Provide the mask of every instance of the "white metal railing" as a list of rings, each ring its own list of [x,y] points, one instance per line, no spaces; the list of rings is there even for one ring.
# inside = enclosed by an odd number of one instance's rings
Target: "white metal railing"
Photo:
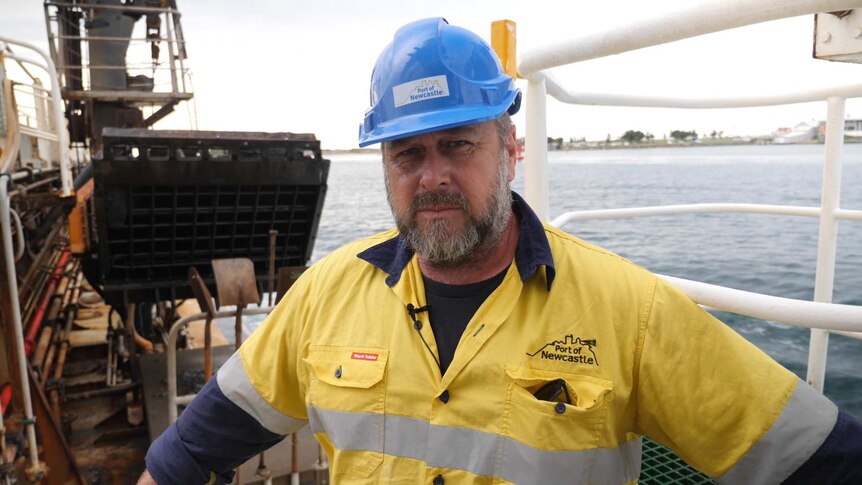
[[[169,423],[173,423],[177,419],[178,413],[177,405],[188,404],[195,397],[195,393],[182,396],[177,396],[177,365],[176,346],[179,332],[192,322],[206,319],[207,313],[196,313],[182,318],[173,325],[168,333],[167,350],[167,394]],[[274,306],[252,307],[243,309],[241,314],[245,316],[258,315],[267,315],[273,310]],[[237,310],[217,311],[213,319],[236,316]]]
[[[858,0],[712,0],[661,14],[606,31],[540,47],[519,55],[518,73],[528,81],[525,99],[526,110],[525,163],[525,197],[542,219],[548,219],[548,192],[546,106],[548,94],[564,103],[612,106],[706,109],[769,106],[814,101],[827,101],[827,114],[821,207],[807,207],[743,204],[705,204],[573,212],[563,214],[551,223],[562,225],[572,220],[708,212],[729,212],[818,217],[820,221],[814,302],[795,300],[748,292],[697,282],[667,277],[700,304],[757,318],[811,328],[807,381],[822,392],[824,383],[829,331],[857,338],[862,337],[862,306],[832,305],[838,220],[862,220],[862,211],[840,209],[841,153],[843,144],[845,98],[862,97],[862,85],[830,86],[813,90],[745,97],[690,99],[577,92],[564,87],[547,69],[762,22],[797,16],[851,9],[862,6]]]
[[[61,195],[70,196],[73,192],[73,181],[69,156],[69,139],[65,121],[65,108],[63,100],[60,94],[60,86],[53,61],[46,53],[34,45],[14,40],[0,36],[0,43],[25,49],[29,54],[37,56],[41,61],[37,61],[9,52],[4,52],[4,57],[18,61],[21,65],[27,65],[39,68],[46,73],[50,81],[50,86],[49,90],[38,85],[38,80],[34,80],[34,87],[32,91],[34,98],[34,110],[37,117],[36,126],[21,126],[20,132],[37,138],[40,142],[44,141],[51,144],[52,149],[56,146],[57,161],[60,169],[61,189]]]
[[[139,6],[130,2],[122,4],[108,5],[92,2],[76,3],[51,0],[45,2],[45,9],[51,53],[56,62],[65,94],[70,97],[105,96],[115,96],[121,91],[126,93],[125,99],[153,100],[166,96],[184,99],[190,98],[190,74],[185,65],[185,44],[179,24],[180,12],[174,8],[158,6]],[[80,12],[86,20],[100,19],[103,14],[110,11],[131,16],[146,16],[158,20],[154,23],[156,30],[139,36],[134,30],[142,25],[129,19],[129,36],[118,34],[100,34],[98,30],[81,30],[80,24],[71,22],[60,13],[71,9]],[[63,46],[67,41],[76,47],[73,59]],[[145,85],[133,86],[135,76],[146,76]],[[104,49],[109,46],[117,46],[116,52],[110,54]],[[105,56],[117,56],[107,62]]]

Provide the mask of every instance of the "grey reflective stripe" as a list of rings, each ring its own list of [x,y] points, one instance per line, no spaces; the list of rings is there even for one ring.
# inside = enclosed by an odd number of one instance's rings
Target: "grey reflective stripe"
[[[514,483],[525,484],[565,483],[599,485],[616,485],[634,481],[639,477],[640,469],[641,439],[637,439],[622,444],[616,448],[600,448],[582,451],[541,451],[508,438],[504,438],[505,453],[502,462],[500,477]]]
[[[499,445],[509,441],[514,441],[499,435],[466,428],[432,425],[430,428],[426,461],[430,466],[466,470],[477,475],[494,476],[496,453]],[[534,454],[547,453],[531,448]],[[560,483],[541,480],[533,483]],[[514,483],[523,483],[518,480],[506,478]],[[424,421],[419,421],[428,426]]]
[[[382,434],[384,421],[384,416],[379,414],[343,412],[325,410],[308,406],[307,408],[310,427],[313,433],[327,433],[330,440],[337,448],[346,451],[358,450],[362,451],[383,452]]]
[[[423,420],[400,416],[326,410],[308,406],[308,414],[312,432],[326,432],[329,439],[336,448],[346,451],[362,450],[423,461],[432,467],[458,469],[482,476],[495,476],[517,484],[551,483],[617,485],[636,480],[640,472],[641,440],[637,439],[624,443],[617,448],[576,451],[549,451],[536,449],[508,437],[466,428],[432,425]],[[381,444],[381,425],[384,439]]]
[[[632,482],[638,479],[641,471],[642,445],[642,440],[638,438],[622,444],[618,448],[607,449],[601,448],[595,450],[596,456],[591,468],[591,474],[586,482],[597,485],[607,485]]]
[[[768,432],[727,472],[716,480],[723,484],[741,484],[752,485],[781,483],[787,478],[812,455],[816,452],[834,427],[837,420],[838,410],[836,406],[819,392],[800,380],[783,410]]]
[[[217,382],[221,391],[228,399],[253,417],[267,429],[276,434],[285,435],[296,431],[306,424],[307,420],[302,420],[291,417],[279,411],[267,402],[252,385],[237,351],[218,370],[216,376]]]

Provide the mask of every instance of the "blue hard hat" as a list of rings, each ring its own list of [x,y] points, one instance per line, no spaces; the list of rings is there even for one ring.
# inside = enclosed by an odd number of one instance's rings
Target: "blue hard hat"
[[[444,18],[431,18],[408,23],[397,31],[392,42],[380,54],[371,77],[371,104],[359,129],[359,147],[363,146],[495,119],[507,111],[512,115],[519,110],[521,94],[511,77],[505,74],[499,59],[489,44],[475,34],[465,29],[450,25]]]

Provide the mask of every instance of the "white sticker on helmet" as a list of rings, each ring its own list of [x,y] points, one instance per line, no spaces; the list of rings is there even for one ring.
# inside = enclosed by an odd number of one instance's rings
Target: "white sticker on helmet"
[[[399,107],[420,101],[449,96],[449,91],[446,75],[440,75],[420,79],[401,84],[393,87],[394,103],[395,107]]]

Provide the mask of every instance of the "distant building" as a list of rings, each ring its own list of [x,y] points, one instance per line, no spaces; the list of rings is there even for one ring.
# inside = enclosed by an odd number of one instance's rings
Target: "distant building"
[[[798,124],[792,128],[780,128],[773,134],[773,144],[791,144],[810,143],[818,140],[818,124],[814,122],[808,123],[803,122]]]
[[[862,119],[846,119],[844,127],[844,133],[846,137],[862,138]]]

